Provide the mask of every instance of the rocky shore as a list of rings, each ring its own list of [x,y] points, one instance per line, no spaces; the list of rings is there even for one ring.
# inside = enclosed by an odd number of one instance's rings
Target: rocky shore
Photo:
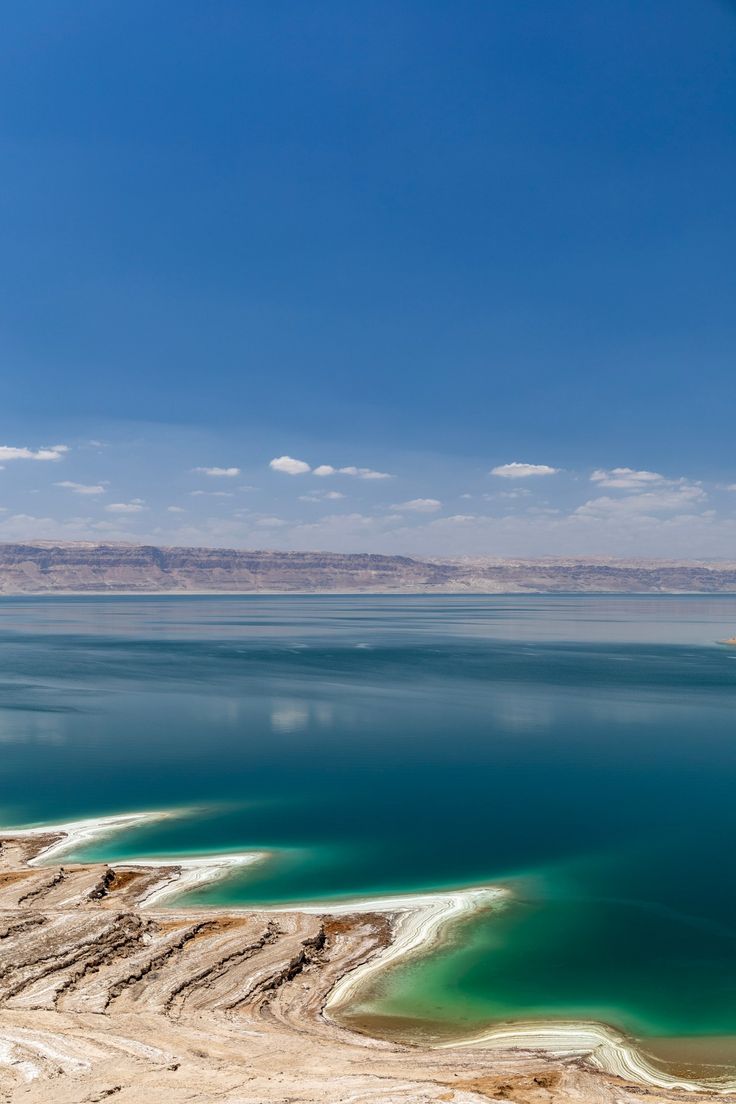
[[[735,1101],[736,1095],[636,1083],[601,1069],[594,1054],[578,1054],[573,1046],[555,1056],[534,1043],[519,1046],[519,1039],[437,1048],[397,1044],[344,1029],[331,1012],[330,1002],[351,977],[404,941],[420,938],[401,899],[368,907],[344,906],[335,910],[198,910],[159,906],[163,889],[180,885],[185,866],[173,863],[63,864],[64,833],[52,828],[29,834],[0,833],[0,1099],[6,1104],[89,1104],[113,1098],[121,1104],[156,1101],[243,1104],[426,1104],[481,1104],[494,1099],[529,1104],[556,1102],[616,1102]]]

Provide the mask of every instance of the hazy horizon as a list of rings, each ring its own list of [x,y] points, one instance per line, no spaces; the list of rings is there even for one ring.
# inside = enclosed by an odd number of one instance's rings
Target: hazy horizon
[[[83,539],[77,540],[40,538],[25,540],[0,540],[0,547],[11,546],[22,546],[56,548],[90,546],[94,547],[139,549],[144,548],[183,550],[190,549],[202,551],[224,551],[248,554],[282,554],[368,556],[400,557],[421,560],[448,562],[458,561],[465,562],[509,563],[526,561],[533,563],[580,561],[585,563],[640,564],[736,564],[736,557],[690,557],[585,555],[574,552],[534,556],[481,554],[460,554],[436,556],[415,551],[399,553],[360,550],[345,552],[333,552],[326,548],[304,549],[283,549],[264,546],[247,545],[166,543],[134,540]]]

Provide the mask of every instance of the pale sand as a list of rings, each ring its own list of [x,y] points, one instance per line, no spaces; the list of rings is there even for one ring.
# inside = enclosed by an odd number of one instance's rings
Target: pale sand
[[[622,1036],[603,1025],[578,1023],[516,1024],[497,1027],[473,1038],[434,1047],[409,1047],[355,1035],[339,1027],[339,1015],[375,973],[440,943],[451,925],[479,909],[500,907],[507,892],[495,887],[304,906],[298,909],[176,909],[173,900],[188,889],[266,856],[247,854],[116,863],[114,876],[102,864],[49,868],[52,858],[97,838],[167,814],[145,813],[0,834],[0,1100],[70,1104],[115,1095],[121,1102],[165,1099],[261,1104],[272,1102],[452,1101],[459,1104],[495,1099],[523,1101],[614,1101],[736,1098],[736,1083],[703,1085],[663,1074]],[[185,1095],[178,1095],[181,1069],[187,1069]]]
[[[161,880],[138,902],[140,907],[155,907],[164,901],[178,897],[200,886],[221,880],[238,869],[262,861],[269,856],[264,852],[240,852],[197,857],[183,856],[169,856],[135,859],[135,867],[150,867],[161,874]],[[5,836],[19,838],[42,838],[57,837],[42,847],[28,863],[32,866],[45,865],[65,854],[76,851],[84,846],[132,828],[170,818],[193,813],[193,808],[112,815],[50,825],[5,830]]]
[[[472,1046],[495,1047],[505,1051],[510,1047],[541,1050],[560,1058],[585,1057],[589,1063],[608,1073],[645,1086],[696,1093],[706,1088],[718,1096],[736,1093],[736,1079],[716,1084],[704,1084],[700,1082],[671,1076],[655,1066],[644,1054],[622,1035],[606,1025],[592,1022],[573,1021],[568,1023],[562,1022],[513,1023],[492,1028],[480,1034],[458,1042],[439,1044],[444,1047]]]
[[[392,918],[392,942],[361,966],[347,974],[335,985],[324,1008],[325,1012],[333,1015],[356,999],[359,990],[367,980],[403,959],[427,953],[446,935],[450,925],[470,916],[482,909],[500,906],[507,897],[507,891],[499,887],[482,887],[455,891],[361,899],[335,904],[326,903],[319,906],[300,906],[299,911],[326,914],[333,916],[363,914],[389,914]]]
[[[71,852],[100,839],[108,838],[128,829],[182,814],[179,810],[166,811],[142,812],[115,815],[77,820],[55,825],[44,825],[22,828],[9,828],[4,831],[7,836],[32,838],[37,837],[49,839],[48,843],[41,848],[33,858],[29,859],[29,865],[37,865],[47,863],[61,855]]]

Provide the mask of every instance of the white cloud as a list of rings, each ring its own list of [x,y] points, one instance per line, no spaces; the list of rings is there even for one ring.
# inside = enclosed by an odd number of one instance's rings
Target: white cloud
[[[302,495],[298,496],[300,501],[313,502],[334,501],[343,499],[347,496],[341,492],[332,490],[334,491],[317,492],[313,494]]]
[[[167,507],[167,512],[171,513],[175,513],[177,514],[187,512],[184,508],[174,505]]]
[[[9,461],[26,459],[40,461],[59,461],[69,450],[67,445],[56,445],[40,448],[35,451],[26,447],[0,446],[0,461]]]
[[[295,526],[294,532],[299,533],[331,531],[338,531],[373,528],[381,529],[388,519],[353,512],[349,514],[337,514],[327,515],[312,523],[303,523]]]
[[[195,472],[204,474],[211,477],[222,477],[233,478],[240,475],[240,468],[236,467],[197,467],[192,470]]]
[[[338,468],[328,464],[321,464],[312,469],[310,465],[304,461],[285,455],[271,460],[269,466],[273,470],[294,476],[310,473],[321,478],[337,475],[343,475],[366,480],[381,480],[393,478],[391,474],[364,467],[350,465]]]
[[[281,528],[290,524],[286,520],[272,516],[258,518],[255,523],[258,527],[271,529],[274,528]]]
[[[441,526],[464,525],[473,523],[479,520],[476,515],[455,514],[441,519],[434,519],[430,524],[436,527]]]
[[[574,511],[574,516],[605,517],[623,517],[641,515],[650,515],[696,509],[707,501],[707,495],[699,485],[682,483],[674,487],[664,486],[660,489],[632,494],[622,497],[602,496],[588,501]]]
[[[225,491],[214,491],[194,490],[189,492],[190,496],[195,497],[234,497],[234,493]]]
[[[98,495],[106,493],[106,487],[102,484],[89,485],[67,480],[58,482],[53,485],[63,488],[68,489],[77,494],[84,495]]]
[[[620,467],[608,470],[596,469],[589,478],[600,487],[628,492],[622,497],[603,496],[587,501],[574,512],[573,516],[617,517],[632,516],[647,516],[695,509],[701,511],[708,498],[700,483],[681,478],[672,480],[657,472]]]
[[[366,480],[381,480],[394,478],[391,474],[367,468],[360,468],[353,466],[338,468],[338,474],[346,475]]]
[[[104,508],[107,512],[119,514],[135,514],[147,509],[141,500],[137,499],[127,503],[113,503],[109,504]]]
[[[293,458],[287,455],[272,459],[269,464],[270,468],[275,471],[294,476],[309,473],[311,470],[311,466],[304,461]]]
[[[516,479],[537,476],[543,476],[552,475],[558,473],[560,469],[542,464],[531,464],[515,461],[509,463],[497,466],[491,469],[490,474],[504,478]]]
[[[667,480],[662,474],[645,470],[636,470],[626,467],[619,467],[609,470],[598,469],[592,472],[590,479],[604,488],[631,490],[635,490],[649,487],[653,485],[671,483],[675,481]]]
[[[35,516],[26,514],[16,514],[0,520],[0,539],[25,541],[32,540],[83,540],[96,539],[95,526],[89,517],[74,517],[60,520],[55,518]]]
[[[610,493],[565,514],[490,511],[490,515],[457,513],[447,518],[441,511],[422,513],[380,511],[372,515],[336,512],[307,521],[260,514],[227,512],[227,516],[208,516],[191,523],[185,515],[162,507],[160,523],[148,529],[142,522],[154,513],[107,514],[104,522],[93,518],[53,519],[0,514],[0,539],[131,539],[135,527],[138,539],[152,543],[230,547],[392,553],[421,557],[436,556],[489,558],[491,549],[493,557],[595,556],[604,558],[612,556],[731,559],[736,540],[736,517],[717,516],[710,508],[703,489],[693,483],[658,486],[640,494]]]
[[[430,513],[435,512],[441,508],[442,504],[439,500],[432,498],[417,498],[401,503],[393,504],[391,508],[397,510],[414,512],[419,513]]]

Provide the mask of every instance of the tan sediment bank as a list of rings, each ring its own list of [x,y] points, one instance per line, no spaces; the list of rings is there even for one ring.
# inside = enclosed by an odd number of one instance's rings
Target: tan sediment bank
[[[479,908],[499,905],[503,891],[490,888],[286,909],[177,909],[174,897],[193,885],[265,856],[244,854],[185,860],[147,860],[114,864],[63,864],[63,855],[87,841],[163,814],[132,815],[0,834],[0,1099],[5,1104],[79,1104],[112,1098],[121,1102],[227,1101],[231,1104],[346,1104],[447,1101],[462,1104],[505,1099],[525,1104],[559,1101],[608,1102],[707,1100],[736,1101],[736,1086],[703,1086],[665,1076],[619,1035],[598,1024],[508,1025],[466,1041],[430,1048],[373,1039],[342,1028],[338,1017],[370,975],[439,941],[450,924]]]

